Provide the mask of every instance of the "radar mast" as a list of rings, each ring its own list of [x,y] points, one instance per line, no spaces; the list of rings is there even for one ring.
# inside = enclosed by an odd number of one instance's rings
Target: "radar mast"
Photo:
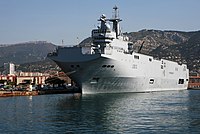
[[[116,19],[119,18],[119,16],[118,7],[116,6],[113,7],[114,11],[114,17],[112,17]]]
[[[118,38],[118,37],[121,33],[120,34],[119,22],[122,21],[119,17],[119,13],[118,9],[119,9],[116,5],[114,8],[113,6],[114,14],[114,15],[112,19],[109,19],[109,22],[110,20],[113,24],[113,31],[116,32],[116,38]]]

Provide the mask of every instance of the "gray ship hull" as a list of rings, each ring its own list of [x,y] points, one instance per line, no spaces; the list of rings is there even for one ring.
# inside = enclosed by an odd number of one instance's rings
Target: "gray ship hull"
[[[160,66],[158,62],[162,62],[156,60],[154,65],[151,63],[146,62],[142,63],[143,59],[141,58],[141,62],[134,61],[132,56],[127,57],[127,55],[124,55],[124,59],[130,59],[130,57],[133,61],[130,62],[129,60],[125,61],[119,59],[121,58],[115,56],[112,58],[105,55],[90,55],[90,58],[80,52],[81,48],[74,48],[73,52],[68,48],[62,48],[65,49],[65,53],[63,53],[62,57],[66,57],[62,60],[57,56],[51,56],[50,58],[55,61],[70,78],[81,88],[83,93],[106,93],[129,92],[151,92],[155,91],[176,90],[180,90],[187,89],[187,81],[183,84],[178,83],[180,77],[186,79],[187,75],[181,76],[174,73],[174,76],[171,76],[163,73],[163,72],[167,73],[168,68],[164,69],[157,70],[155,66]],[[137,65],[139,67],[137,69],[133,68],[133,65]],[[144,56],[143,54],[143,58],[149,58],[149,56]],[[72,61],[71,58],[67,59],[69,56],[74,58]],[[123,58],[122,54],[120,57]],[[151,70],[148,74],[147,72]],[[187,72],[184,73],[187,74]]]

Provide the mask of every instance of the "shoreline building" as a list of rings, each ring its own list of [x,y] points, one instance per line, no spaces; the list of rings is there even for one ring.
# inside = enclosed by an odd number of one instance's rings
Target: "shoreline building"
[[[4,81],[4,83],[13,82],[17,84],[15,85],[24,84],[30,84],[41,85],[45,84],[45,80],[51,76],[48,74],[41,73],[37,72],[20,72],[18,73],[17,73],[13,75],[0,75],[0,81]]]
[[[4,69],[3,74],[6,75],[15,75],[15,64],[11,63],[4,63]]]
[[[190,75],[188,88],[191,89],[200,89],[200,74],[196,73],[197,74],[192,74]]]
[[[24,83],[28,83],[32,84],[41,85],[45,84],[45,80],[49,77],[51,76],[48,74],[41,73],[37,72],[20,72],[16,74],[16,84],[18,85]]]

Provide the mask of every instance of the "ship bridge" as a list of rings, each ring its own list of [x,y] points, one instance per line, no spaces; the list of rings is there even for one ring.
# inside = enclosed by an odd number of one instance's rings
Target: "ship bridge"
[[[127,47],[128,50],[127,40],[128,42],[128,37],[126,37],[122,36],[121,31],[119,26],[119,22],[122,21],[119,17],[118,13],[118,9],[116,6],[112,9],[114,9],[114,14],[113,18],[109,19],[108,20],[104,14],[103,14],[98,21],[102,22],[101,23],[100,26],[97,27],[97,29],[92,30],[92,40],[93,38],[92,51],[93,49],[94,53],[98,53],[105,54],[105,49],[109,49],[109,51],[113,47],[117,48],[118,47],[123,48]],[[112,24],[112,29],[111,27]]]

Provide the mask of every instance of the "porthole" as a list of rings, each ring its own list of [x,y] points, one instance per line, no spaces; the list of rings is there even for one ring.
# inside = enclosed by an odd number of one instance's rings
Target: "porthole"
[[[154,79],[150,79],[149,84],[154,84]]]
[[[102,65],[103,68],[107,67],[108,68],[114,68],[114,65]]]
[[[105,66],[107,65],[102,65],[103,68],[107,67]]]

